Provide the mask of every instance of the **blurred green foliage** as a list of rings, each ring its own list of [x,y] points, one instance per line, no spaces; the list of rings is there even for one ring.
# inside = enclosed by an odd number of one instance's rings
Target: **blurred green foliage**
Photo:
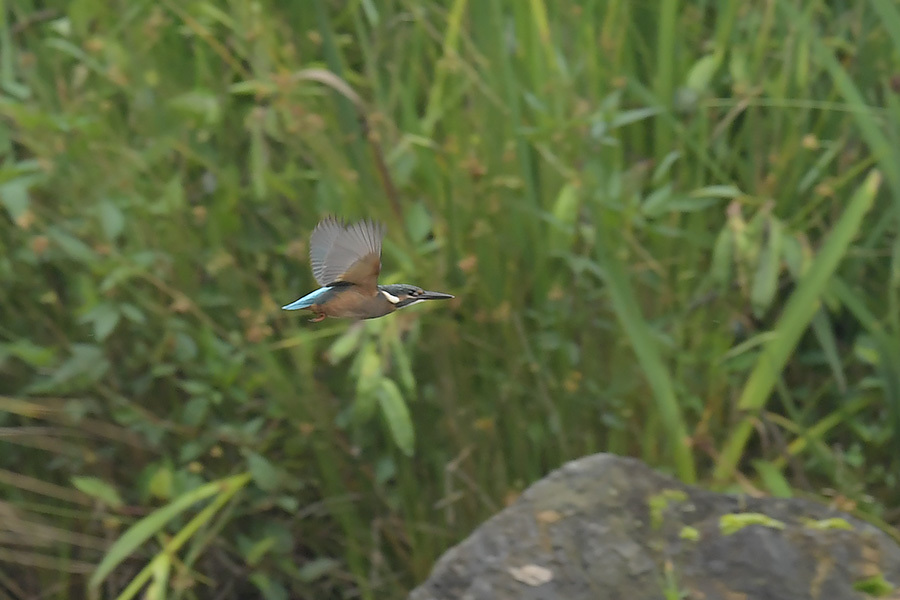
[[[599,450],[635,456],[681,477],[735,490],[822,496],[888,526],[900,523],[900,243],[897,218],[900,207],[900,11],[892,1],[799,3],[449,0],[371,2],[9,0],[0,9],[0,584],[5,597],[161,597],[396,598],[426,576],[436,557],[534,480],[569,459]],[[315,325],[277,308],[315,287],[306,259],[306,235],[328,213],[387,223],[382,279],[453,292],[457,300],[361,323],[331,320]]]

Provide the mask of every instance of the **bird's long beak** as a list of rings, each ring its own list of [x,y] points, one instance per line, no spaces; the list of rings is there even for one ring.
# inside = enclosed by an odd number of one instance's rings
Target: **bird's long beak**
[[[423,293],[415,297],[418,300],[426,300],[447,299],[451,299],[455,297],[453,295],[440,292],[428,291],[423,291]]]

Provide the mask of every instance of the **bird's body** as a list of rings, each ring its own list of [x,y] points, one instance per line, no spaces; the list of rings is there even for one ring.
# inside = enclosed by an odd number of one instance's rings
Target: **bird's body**
[[[396,310],[396,305],[389,301],[379,288],[379,292],[373,296],[365,293],[357,286],[339,283],[335,285],[320,288],[314,291],[284,308],[288,310],[309,309],[323,317],[342,317],[358,319],[364,319],[380,317]]]
[[[454,298],[448,294],[426,291],[408,284],[380,285],[376,281],[380,272],[380,258],[384,227],[369,220],[347,226],[333,217],[329,217],[320,222],[314,230],[310,239],[310,259],[314,276],[322,287],[283,307],[286,310],[310,309],[315,313],[314,323],[328,317],[341,317],[357,319],[366,319],[379,317],[424,300]]]

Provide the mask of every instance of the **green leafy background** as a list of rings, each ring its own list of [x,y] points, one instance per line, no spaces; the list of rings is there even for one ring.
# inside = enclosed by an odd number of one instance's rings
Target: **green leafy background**
[[[0,588],[4,597],[217,598],[396,598],[426,577],[436,557],[534,481],[571,458],[602,451],[637,457],[683,480],[730,492],[815,497],[893,530],[900,522],[900,168],[900,10],[891,0],[797,2],[561,0],[50,1],[8,0],[0,5]],[[307,260],[308,233],[327,214],[385,222],[382,282],[409,282],[457,295],[451,302],[426,303],[368,323],[328,320],[317,325],[278,307],[315,288]]]

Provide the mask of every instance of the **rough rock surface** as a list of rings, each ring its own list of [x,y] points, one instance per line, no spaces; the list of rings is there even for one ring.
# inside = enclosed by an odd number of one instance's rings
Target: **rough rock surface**
[[[570,462],[527,489],[517,502],[493,517],[440,559],[429,578],[411,593],[410,600],[498,600],[511,599],[574,600],[690,598],[740,600],[900,598],[900,547],[888,535],[867,523],[813,502],[798,499],[754,498],[722,495],[683,485],[650,469],[638,460],[598,454]]]

